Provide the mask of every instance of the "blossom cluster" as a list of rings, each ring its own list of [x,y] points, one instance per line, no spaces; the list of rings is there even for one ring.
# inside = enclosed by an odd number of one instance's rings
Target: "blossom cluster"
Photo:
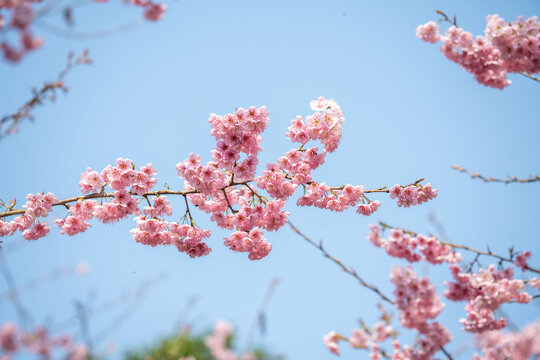
[[[198,228],[189,204],[210,215],[210,219],[221,228],[233,231],[223,242],[232,251],[247,253],[250,260],[258,260],[267,256],[273,247],[265,238],[265,231],[277,231],[287,223],[289,212],[285,210],[287,201],[300,186],[305,193],[297,201],[298,206],[313,206],[334,211],[342,211],[357,205],[357,213],[370,216],[382,203],[367,199],[366,193],[389,193],[398,197],[398,206],[407,206],[419,204],[435,197],[438,192],[428,184],[424,186],[416,184],[404,186],[396,185],[390,190],[385,187],[374,190],[365,190],[363,186],[346,185],[333,187],[312,180],[312,172],[324,163],[326,154],[336,150],[340,140],[344,118],[341,109],[335,101],[320,97],[310,103],[315,113],[307,117],[305,123],[300,116],[293,120],[287,135],[292,141],[301,143],[300,148],[293,148],[275,162],[268,164],[260,176],[256,176],[263,132],[269,120],[266,107],[237,108],[233,114],[222,115],[210,114],[211,135],[216,139],[216,148],[210,152],[212,160],[203,164],[201,155],[192,154],[176,165],[178,177],[184,181],[184,190],[153,190],[158,180],[151,163],[137,169],[131,159],[118,158],[115,166],[109,165],[99,172],[89,167],[81,174],[79,185],[83,195],[60,201],[52,194],[29,194],[26,210],[13,210],[14,205],[3,204],[7,209],[0,217],[19,215],[9,222],[0,219],[0,236],[8,236],[19,230],[27,240],[35,240],[50,232],[48,224],[38,220],[50,213],[52,206],[63,205],[69,209],[67,215],[55,221],[62,234],[73,235],[86,231],[91,225],[90,220],[97,219],[103,223],[116,222],[130,215],[135,216],[136,227],[130,232],[137,242],[150,246],[171,245],[193,257],[208,255],[212,249],[205,243],[212,231]],[[184,216],[176,223],[165,218],[173,216],[173,209],[167,195],[184,196],[186,208]],[[319,141],[323,148],[305,146],[310,141]]]
[[[528,259],[532,256],[531,252],[527,251],[523,251],[521,254],[516,257],[515,261],[515,265],[521,269],[523,271],[525,271],[528,267]]]
[[[511,83],[507,78],[508,73],[522,73],[534,74],[540,72],[540,23],[535,16],[526,20],[521,16],[512,22],[508,22],[496,15],[488,15],[484,36],[474,37],[471,33],[453,25],[441,36],[439,25],[433,22],[418,26],[416,30],[416,36],[429,43],[443,42],[441,50],[448,59],[455,62],[474,75],[477,81],[486,86],[502,89]]]
[[[4,1],[0,2],[0,30],[8,28],[16,32],[18,36],[19,47],[14,47],[6,41],[0,41],[0,49],[5,59],[11,62],[17,62],[27,53],[40,47],[43,43],[43,39],[32,34],[30,27],[35,18],[34,7],[35,2],[26,0],[20,1]],[[4,24],[3,11],[10,14],[9,23]]]
[[[235,113],[224,116],[219,116],[212,113],[208,121],[212,126],[211,134],[217,140],[216,149],[211,152],[213,160],[216,166],[224,170],[232,171],[238,181],[251,179],[255,174],[258,162],[257,155],[263,149],[259,146],[262,140],[262,135],[269,121],[267,108],[263,106],[259,108],[253,107],[246,109],[240,108],[236,109]],[[245,159],[239,160],[245,155]]]
[[[300,148],[291,150],[278,159],[277,163],[269,163],[261,175],[255,179],[258,187],[265,190],[270,196],[284,200],[293,195],[298,187],[312,184],[312,172],[324,163],[326,154],[335,151],[338,147],[342,132],[342,126],[344,119],[341,109],[335,101],[320,97],[310,102],[310,106],[315,112],[304,120],[301,115],[292,120],[286,135],[292,142],[301,144]],[[319,147],[303,148],[308,142],[319,140],[323,145],[324,149],[319,151]]]
[[[0,3],[0,31],[5,33],[10,30],[16,33],[18,38],[18,45],[14,45],[5,39],[0,41],[0,51],[3,55],[4,59],[10,62],[18,62],[28,53],[42,46],[43,42],[42,38],[33,34],[31,28],[32,23],[40,16],[42,16],[47,13],[43,11],[36,11],[35,8],[40,1],[26,0],[2,0]],[[156,21],[162,18],[166,9],[166,5],[152,2],[152,0],[130,0],[127,2],[144,9],[144,16],[147,20]],[[107,0],[93,0],[99,3],[109,1]]]
[[[364,324],[362,329],[353,329],[349,338],[334,331],[323,336],[324,342],[330,352],[340,355],[339,342],[345,339],[352,348],[369,350],[371,360],[377,360],[383,357],[389,358],[390,355],[381,351],[380,344],[388,339],[392,339],[393,354],[391,358],[398,360],[411,360],[432,359],[434,354],[440,350],[450,341],[452,336],[442,324],[433,320],[439,315],[444,306],[436,292],[433,284],[426,278],[418,278],[415,272],[410,268],[394,267],[390,277],[391,281],[396,287],[394,293],[396,297],[394,304],[400,313],[400,322],[402,326],[415,330],[419,334],[414,346],[404,345],[402,346],[396,338],[397,333],[390,324],[391,317],[384,314],[381,321],[369,330]]]
[[[389,192],[391,199],[397,199],[397,204],[399,207],[403,207],[407,208],[411,206],[421,204],[437,197],[438,193],[438,189],[433,189],[429,183],[423,186],[421,185],[411,185],[404,187],[397,184],[392,187]]]
[[[143,14],[144,18],[150,21],[156,21],[161,20],[167,8],[168,7],[164,4],[152,2],[151,0],[130,0],[127,2],[145,9]],[[99,2],[109,1],[107,0],[93,0]]]
[[[442,243],[434,236],[427,237],[418,233],[414,235],[406,233],[401,229],[391,229],[388,238],[381,237],[381,230],[379,226],[375,225],[370,225],[370,232],[367,237],[375,246],[382,248],[392,257],[403,258],[410,262],[416,262],[423,260],[433,264],[440,264],[444,262],[451,263],[456,263],[462,261],[462,255],[458,252],[454,252],[450,246]]]
[[[35,355],[42,359],[47,359],[51,358],[53,354],[57,354],[59,350],[63,350],[65,360],[83,360],[87,359],[89,353],[88,348],[84,345],[78,345],[68,336],[51,337],[47,329],[43,328],[38,328],[31,332],[20,331],[14,323],[4,323],[0,328],[0,358],[4,360],[10,360],[22,355],[23,351]]]
[[[351,347],[357,349],[365,349],[370,350],[372,359],[377,359],[380,357],[379,348],[379,344],[385,341],[389,338],[394,338],[396,333],[388,321],[380,321],[374,325],[371,329],[366,328],[358,329],[353,329],[349,338],[333,331],[323,336],[323,340],[329,351],[337,355],[340,355],[339,341],[343,340],[348,342]]]
[[[43,217],[47,217],[52,210],[52,206],[57,202],[57,200],[53,193],[41,194],[27,194],[27,201],[25,206],[26,210],[24,215],[15,217],[11,222],[0,221],[0,236],[9,236],[18,231],[23,232],[23,237],[27,240],[36,240],[46,235],[51,230],[46,222],[40,222],[38,218]]]
[[[507,359],[520,360],[528,360],[540,356],[540,322],[536,322],[525,327],[522,331],[509,333],[498,330],[485,332],[477,335],[475,341],[477,346],[484,352],[483,356],[474,355],[472,360],[503,360]]]
[[[131,230],[132,235],[137,242],[154,247],[158,245],[175,245],[180,252],[184,252],[192,258],[208,255],[212,249],[204,242],[211,234],[211,231],[193,227],[185,224],[181,225],[174,222],[168,222],[164,220],[151,218],[147,219],[142,216],[136,219],[137,225],[135,229]]]
[[[233,335],[233,328],[231,324],[224,320],[219,320],[214,324],[213,332],[204,339],[204,342],[211,352],[213,357],[217,360],[256,360],[257,358],[252,352],[246,352],[240,356],[236,354],[236,352],[227,347],[227,339]]]
[[[63,219],[55,220],[56,224],[61,227],[63,233],[74,235],[80,232],[84,232],[90,224],[86,221],[95,217],[104,223],[115,222],[131,214],[140,215],[139,201],[134,195],[143,195],[152,189],[158,180],[153,177],[157,173],[150,163],[137,170],[130,159],[118,158],[114,167],[110,165],[103,169],[101,173],[88,168],[82,175],[79,184],[83,193],[94,192],[102,192],[106,183],[114,190],[111,201],[99,204],[94,200],[78,200],[76,204],[70,207],[69,211],[70,215]]]
[[[524,291],[526,284],[525,280],[513,279],[514,274],[512,266],[502,270],[496,270],[494,265],[490,265],[487,269],[481,269],[476,273],[462,273],[458,265],[450,265],[450,270],[455,281],[451,282],[446,282],[447,288],[445,295],[449,300],[458,301],[464,300],[468,302],[465,308],[467,312],[467,318],[460,320],[466,331],[474,333],[480,333],[485,331],[501,329],[508,324],[505,318],[496,319],[494,313],[502,304],[511,302],[528,303],[532,300],[532,296],[528,293]]]
[[[339,144],[342,132],[342,127],[344,119],[341,109],[334,100],[328,100],[323,97],[317,99],[310,102],[310,106],[315,113],[305,118],[305,122],[301,116],[297,116],[291,123],[287,136],[291,141],[304,145],[310,140],[320,140],[324,145],[325,152],[332,152],[336,150]]]
[[[324,183],[313,182],[307,186],[306,194],[298,199],[297,204],[299,206],[313,206],[324,209],[340,212],[345,210],[351,206],[354,206],[364,198],[364,186],[357,186],[347,185],[343,187],[336,188],[332,188]]]
[[[438,351],[447,343],[451,341],[451,335],[447,329],[438,322],[428,322],[428,320],[436,318],[440,313],[444,306],[435,290],[435,286],[426,278],[419,278],[413,270],[409,267],[405,268],[395,266],[392,271],[390,279],[395,285],[394,295],[396,296],[395,305],[400,311],[400,321],[403,326],[407,328],[415,329],[422,337],[418,342],[418,347],[412,349],[404,347],[403,352],[411,357],[403,356],[397,358],[402,358],[425,359],[429,358]]]

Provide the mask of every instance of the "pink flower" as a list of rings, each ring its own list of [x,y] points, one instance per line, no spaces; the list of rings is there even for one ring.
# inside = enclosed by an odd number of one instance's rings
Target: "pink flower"
[[[0,329],[0,345],[3,351],[7,353],[16,352],[19,347],[18,340],[17,327],[12,323],[4,323]]]
[[[352,330],[351,335],[348,340],[350,345],[355,348],[367,348],[369,343],[370,337],[366,332],[365,330],[361,329],[356,329]]]
[[[327,334],[323,336],[323,340],[329,351],[337,355],[340,355],[340,350],[338,345],[339,339],[340,341],[343,337],[337,333],[333,331],[332,331]]]
[[[439,25],[432,21],[430,22],[429,22],[424,25],[419,25],[416,29],[416,36],[427,42],[431,43],[435,43],[440,40],[441,36],[440,33],[440,29]]]
[[[523,251],[520,255],[516,257],[515,261],[515,265],[521,269],[523,271],[525,271],[528,266],[527,262],[530,257],[531,257],[531,253],[528,251]]]
[[[85,172],[81,175],[81,179],[79,183],[82,192],[85,193],[96,192],[100,191],[105,182],[101,175],[97,172],[88,167]]]
[[[167,6],[163,4],[156,4],[150,3],[146,8],[144,13],[144,17],[148,20],[152,21],[156,21],[160,20],[163,16],[163,15],[167,8]]]
[[[50,229],[47,223],[41,222],[39,222],[34,225],[28,230],[23,231],[23,237],[27,240],[36,240],[42,237],[44,237],[48,232],[49,234]]]

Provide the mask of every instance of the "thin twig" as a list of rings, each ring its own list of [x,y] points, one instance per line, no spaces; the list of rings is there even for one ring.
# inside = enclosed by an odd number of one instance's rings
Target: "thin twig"
[[[0,303],[6,300],[12,299],[15,295],[15,293],[18,295],[23,292],[31,290],[36,288],[42,285],[55,280],[63,276],[74,274],[77,270],[77,265],[73,266],[64,266],[64,267],[55,269],[39,277],[30,280],[26,282],[14,289],[10,289],[0,294]]]
[[[111,28],[92,31],[76,31],[60,27],[53,24],[42,21],[35,23],[37,27],[49,32],[54,35],[73,40],[90,40],[100,39],[112,36],[132,30],[144,24],[144,19],[137,19]]]
[[[100,344],[106,340],[110,338],[111,335],[134,315],[137,309],[141,304],[143,299],[146,294],[146,288],[145,291],[140,292],[136,294],[135,301],[131,305],[127,307],[118,315],[113,319],[100,331],[94,336],[94,343],[96,347]]]
[[[238,211],[233,208],[229,200],[225,189],[221,189],[221,190],[223,193],[227,203],[228,208],[230,209],[233,214],[237,213]]]
[[[339,266],[343,271],[352,276],[359,281],[362,286],[372,291],[378,295],[382,300],[394,305],[394,302],[390,298],[385,295],[376,287],[368,283],[362,278],[358,274],[353,268],[347,268],[341,261],[334,257],[325,250],[321,242],[318,244],[311,239],[303,233],[288,220],[288,224],[292,230],[313,246],[318,249],[322,252],[323,256],[329,259]]]
[[[540,78],[538,78],[530,74],[524,72],[520,72],[519,74],[535,81],[540,82]]]
[[[165,278],[165,274],[158,274],[151,278],[143,281],[135,288],[125,290],[118,296],[107,300],[95,306],[88,306],[86,309],[86,314],[88,318],[101,315],[121,306],[126,305],[131,299],[138,299],[144,295],[148,291],[160,281]],[[72,317],[56,323],[52,326],[54,330],[59,332],[67,330],[78,323],[77,317]]]
[[[461,172],[470,175],[474,179],[480,179],[485,182],[496,182],[508,184],[513,183],[530,183],[540,181],[540,176],[536,175],[532,175],[526,179],[521,179],[514,176],[510,176],[506,179],[502,178],[488,177],[482,175],[482,174],[468,170],[458,165],[453,165],[452,168]]]
[[[82,65],[91,64],[91,61],[88,57],[88,52],[85,50],[74,59],[73,54],[69,54],[65,68],[60,72],[56,81],[52,82],[46,82],[39,91],[35,91],[34,89],[32,98],[29,100],[13,113],[5,116],[0,119],[0,140],[9,135],[17,132],[17,127],[21,120],[28,119],[32,120],[33,118],[31,112],[36,106],[42,104],[44,100],[55,101],[56,90],[68,91],[64,84],[64,78],[75,66]],[[7,125],[5,129],[2,126]]]
[[[455,14],[451,20],[443,11],[439,10],[435,10],[435,12],[443,17],[443,18],[438,21],[442,22],[445,21],[457,27],[458,27],[457,20]]]

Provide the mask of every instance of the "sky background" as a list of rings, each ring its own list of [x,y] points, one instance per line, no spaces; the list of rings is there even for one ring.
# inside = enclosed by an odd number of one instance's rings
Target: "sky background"
[[[290,220],[315,241],[323,240],[327,250],[389,295],[393,290],[388,277],[393,264],[405,266],[406,262],[389,257],[365,239],[369,224],[382,221],[423,233],[439,233],[428,218],[435,213],[451,241],[504,254],[510,246],[533,251],[532,265],[540,265],[538,225],[540,184],[486,184],[450,169],[454,163],[489,176],[527,176],[539,172],[539,107],[540,84],[518,75],[510,75],[513,84],[502,91],[479,85],[471,75],[443,57],[438,46],[416,39],[415,26],[437,19],[436,8],[457,16],[459,25],[476,34],[483,33],[486,15],[497,14],[508,20],[540,13],[539,1],[360,1],[356,0],[266,1],[169,1],[164,20],[101,39],[66,40],[36,26],[35,32],[45,37],[45,46],[16,65],[0,62],[0,115],[12,112],[30,97],[30,89],[54,78],[64,65],[67,52],[89,49],[94,65],[74,69],[65,80],[71,91],[34,112],[36,121],[22,123],[19,134],[1,140],[0,199],[17,198],[22,206],[27,193],[49,191],[63,199],[80,193],[78,182],[87,165],[99,171],[119,157],[131,158],[137,166],[151,162],[158,171],[159,187],[181,188],[184,182],[176,176],[175,165],[194,151],[208,161],[215,143],[207,120],[210,113],[225,114],[239,107],[267,105],[271,118],[263,139],[259,168],[276,159],[294,146],[284,137],[290,122],[297,114],[310,115],[309,101],[321,95],[338,101],[346,119],[340,146],[314,174],[314,179],[338,186],[347,183],[373,188],[412,182],[423,177],[441,191],[436,200],[410,209],[399,208],[386,196],[372,197],[383,204],[372,217],[362,217],[353,210],[338,214],[312,208],[296,208],[296,197],[287,204]],[[372,325],[378,320],[377,298],[286,227],[267,236],[274,248],[268,257],[255,263],[221,244],[229,232],[218,229],[205,214],[195,213],[198,224],[213,231],[210,256],[193,260],[169,247],[154,248],[136,243],[128,232],[135,224],[131,218],[110,226],[94,221],[91,230],[73,237],[61,235],[55,226],[47,237],[28,244],[19,235],[4,239],[6,261],[19,285],[57,268],[86,260],[92,269],[86,277],[68,276],[20,295],[23,304],[33,315],[34,323],[80,335],[77,323],[60,324],[75,315],[74,301],[96,304],[112,299],[161,273],[167,276],[152,286],[141,301],[130,301],[90,320],[90,332],[96,336],[112,322],[120,324],[98,344],[103,352],[109,343],[117,344],[111,358],[119,358],[126,349],[150,345],[161,337],[175,333],[181,320],[192,322],[198,332],[209,328],[218,318],[228,319],[238,330],[238,350],[243,350],[249,329],[272,278],[282,279],[267,309],[267,335],[257,337],[255,342],[291,359],[332,359],[321,338],[332,329],[348,335],[361,319]],[[116,1],[75,8],[74,17],[78,32],[112,28],[141,17],[140,9]],[[448,303],[439,319],[456,334],[448,349],[454,352],[471,340],[460,332],[459,318],[466,316],[462,303]],[[504,308],[518,328],[540,317],[540,306],[509,305]],[[441,295],[449,275],[447,266],[419,266],[414,269],[433,278]],[[0,322],[17,319],[12,305],[0,301]],[[343,345],[342,359],[367,358],[369,354]],[[180,199],[173,199],[174,219],[185,212]],[[64,217],[65,211],[57,208],[49,219]],[[186,303],[195,296],[197,304],[186,313]],[[46,19],[47,23],[61,23],[60,14]],[[470,350],[459,358],[470,357]]]

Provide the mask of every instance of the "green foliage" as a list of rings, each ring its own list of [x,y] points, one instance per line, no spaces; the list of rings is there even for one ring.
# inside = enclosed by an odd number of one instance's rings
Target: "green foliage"
[[[130,351],[124,356],[124,360],[178,360],[183,357],[191,356],[197,360],[215,360],[210,351],[203,342],[206,335],[193,335],[189,333],[183,333],[182,335],[166,338],[158,342],[155,346],[140,350],[134,350]],[[258,360],[272,360],[283,359],[279,356],[273,356],[269,354],[264,350],[257,349],[253,351]],[[234,338],[231,336],[227,338],[226,344],[228,348],[232,347]]]
[[[186,333],[179,336],[167,338],[162,340],[154,347],[148,349],[131,351],[126,354],[123,360],[177,360],[182,357],[192,356],[197,360],[214,360],[209,349],[204,345],[204,336],[193,336]]]

